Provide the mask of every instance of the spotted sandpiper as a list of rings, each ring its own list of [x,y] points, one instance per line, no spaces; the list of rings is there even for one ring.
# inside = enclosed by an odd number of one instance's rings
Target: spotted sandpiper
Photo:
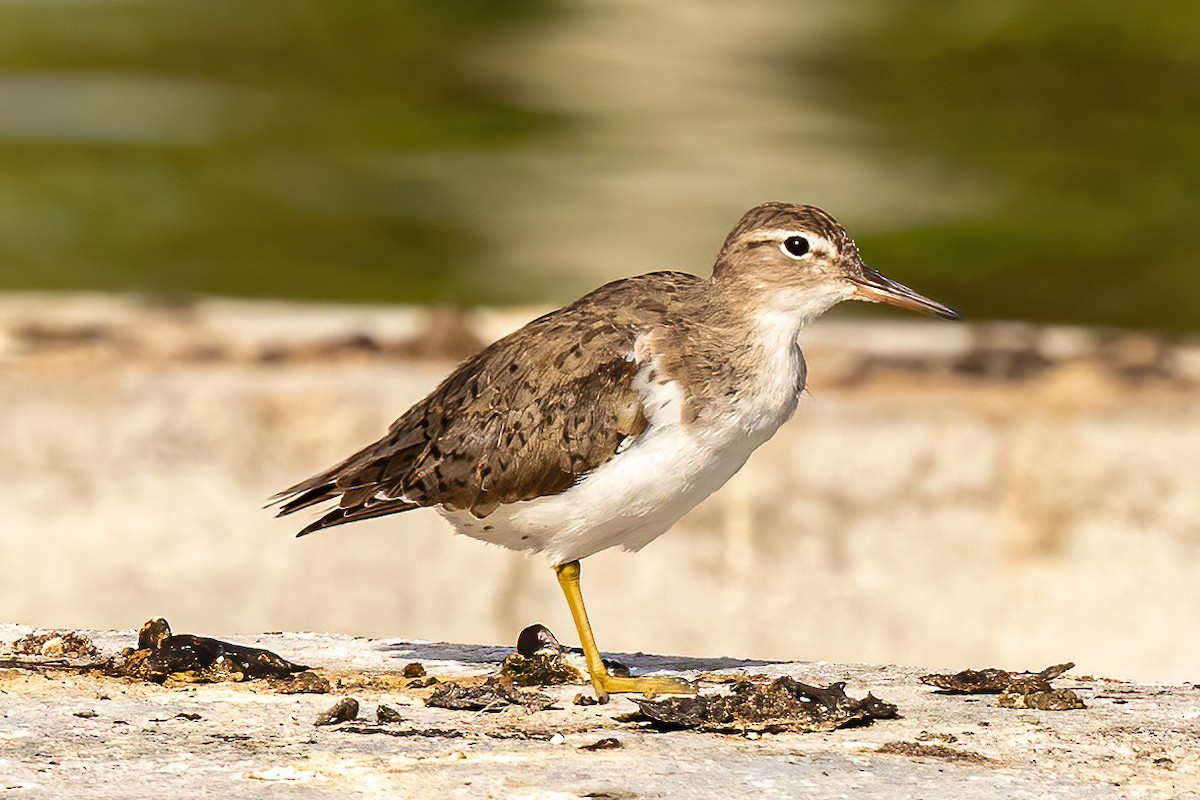
[[[602,702],[613,692],[675,693],[693,691],[685,682],[658,676],[627,677],[608,674],[594,640],[580,590],[580,560],[609,547],[640,550],[728,480],[792,414],[805,387],[806,365],[797,341],[803,326],[847,298],[881,302],[956,320],[957,313],[866,266],[849,234],[828,214],[815,206],[768,202],[749,211],[727,236],[708,279],[680,272],[655,272],[612,282],[500,339],[457,367],[435,390],[396,420],[383,438],[273,498],[283,515],[331,500],[337,503],[298,534],[423,507],[436,508],[461,534],[514,549],[544,553],[552,563],[576,625],[595,692]]]

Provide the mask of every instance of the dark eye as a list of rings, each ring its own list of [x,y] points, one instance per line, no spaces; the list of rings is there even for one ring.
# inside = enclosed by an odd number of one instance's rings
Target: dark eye
[[[783,251],[788,255],[794,258],[800,258],[809,252],[810,248],[808,240],[801,236],[789,236],[782,244]]]

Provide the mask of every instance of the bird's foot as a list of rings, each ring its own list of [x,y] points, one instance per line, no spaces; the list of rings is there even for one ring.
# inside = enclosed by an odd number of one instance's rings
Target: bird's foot
[[[600,703],[606,703],[611,693],[639,693],[648,698],[663,694],[697,694],[697,688],[686,680],[661,676],[632,677],[614,676],[606,673],[592,676],[592,683]]]

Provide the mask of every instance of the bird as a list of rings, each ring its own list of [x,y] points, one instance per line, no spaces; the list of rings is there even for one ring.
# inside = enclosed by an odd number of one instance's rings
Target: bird
[[[581,642],[591,683],[600,703],[614,693],[670,694],[695,692],[690,682],[670,677],[609,674],[587,617],[580,582],[580,560],[611,547],[640,550],[728,480],[791,417],[806,386],[807,366],[798,341],[802,328],[835,305],[852,299],[883,303],[954,320],[959,313],[866,266],[853,239],[831,215],[816,206],[769,201],[749,210],[725,237],[708,278],[678,271],[659,271],[613,281],[499,339],[459,365],[433,391],[394,421],[382,438],[271,498],[280,516],[323,504],[323,513],[297,533],[298,537],[338,525],[425,508],[435,508],[460,534],[515,550],[542,553],[554,568]]]

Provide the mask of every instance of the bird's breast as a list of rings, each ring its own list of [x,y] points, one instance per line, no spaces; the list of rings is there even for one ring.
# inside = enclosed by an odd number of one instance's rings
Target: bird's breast
[[[709,398],[699,423],[710,428],[714,434],[732,437],[747,436],[757,439],[756,446],[771,436],[795,411],[806,380],[806,364],[796,339],[795,328],[778,331],[770,329],[750,347],[736,354],[736,363],[707,392]]]

